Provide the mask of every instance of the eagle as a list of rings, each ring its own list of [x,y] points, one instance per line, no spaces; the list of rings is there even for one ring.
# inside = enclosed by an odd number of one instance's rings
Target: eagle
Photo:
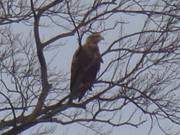
[[[70,88],[71,93],[70,94],[70,101],[71,101],[78,98],[78,102],[79,102],[88,90],[92,90],[93,84],[96,78],[96,76],[100,68],[100,65],[103,61],[98,47],[98,43],[102,40],[104,39],[100,34],[99,32],[95,32],[88,36],[85,43],[85,44],[79,47],[75,52],[73,56],[71,67],[71,71]]]

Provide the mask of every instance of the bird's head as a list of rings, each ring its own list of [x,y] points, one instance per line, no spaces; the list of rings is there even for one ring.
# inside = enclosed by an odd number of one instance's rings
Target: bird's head
[[[102,41],[100,40],[104,40],[104,39],[100,34],[99,32],[96,32],[92,34],[88,37],[86,42],[95,43],[93,44],[98,44],[98,42]]]

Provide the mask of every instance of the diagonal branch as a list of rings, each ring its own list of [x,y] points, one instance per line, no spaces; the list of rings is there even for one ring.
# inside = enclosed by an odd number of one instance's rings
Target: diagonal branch
[[[73,24],[77,33],[78,37],[79,46],[80,46],[81,48],[82,44],[81,42],[82,38],[79,32],[79,29],[78,29],[75,21],[70,10],[70,8],[69,1],[66,0],[68,13]]]

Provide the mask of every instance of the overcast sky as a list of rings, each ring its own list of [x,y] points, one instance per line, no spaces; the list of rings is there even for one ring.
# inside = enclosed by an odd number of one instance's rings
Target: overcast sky
[[[51,51],[45,52],[46,54],[47,61],[50,62],[50,60],[52,65],[58,66],[59,70],[66,71],[64,72],[69,73],[70,71],[71,60],[74,52],[77,47],[78,47],[77,38],[76,36],[72,36],[64,39],[60,41],[55,42],[53,45],[57,47]],[[60,124],[51,123],[47,123],[40,129],[47,128],[52,128],[56,129],[54,133],[51,135],[95,135],[96,133],[89,129],[77,123],[78,124],[73,124],[65,126],[60,125]],[[151,126],[149,121],[146,122],[146,123],[142,125],[137,128],[129,126],[116,127],[112,128],[108,126],[102,127],[101,131],[106,131],[110,130],[112,131],[111,135],[147,135]],[[141,29],[145,19],[143,15],[139,16],[131,17],[127,18],[129,22],[124,28],[125,33],[133,33],[138,31]],[[46,38],[55,34],[59,31],[55,28],[49,29],[41,29],[41,35],[44,40],[46,40]],[[112,33],[103,33],[105,38],[105,40],[100,43],[100,48],[101,52],[107,48],[107,44],[111,42],[106,39],[109,39],[114,38]],[[15,24],[14,31],[28,33],[26,32],[32,29],[28,28],[22,24]],[[36,133],[37,129],[42,126],[42,124],[38,124],[40,125],[31,128],[20,134],[23,135],[29,135],[32,133]],[[157,127],[157,123],[154,123],[152,132],[150,133],[153,135],[164,135]],[[169,128],[170,125],[167,125],[165,122],[164,125],[165,127]],[[51,61],[53,56],[56,56],[54,60],[52,61]]]

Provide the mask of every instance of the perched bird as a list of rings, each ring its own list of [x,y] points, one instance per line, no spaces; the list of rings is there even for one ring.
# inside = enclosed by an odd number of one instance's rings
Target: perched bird
[[[78,98],[78,101],[82,100],[81,99],[85,94],[87,90],[92,90],[92,87],[94,82],[96,78],[96,76],[100,68],[100,63],[103,62],[101,55],[99,51],[98,44],[100,41],[104,39],[98,32],[95,32],[87,38],[85,44],[77,49],[73,57],[71,68],[71,77],[70,88],[71,92],[70,97],[70,101],[71,101]]]

